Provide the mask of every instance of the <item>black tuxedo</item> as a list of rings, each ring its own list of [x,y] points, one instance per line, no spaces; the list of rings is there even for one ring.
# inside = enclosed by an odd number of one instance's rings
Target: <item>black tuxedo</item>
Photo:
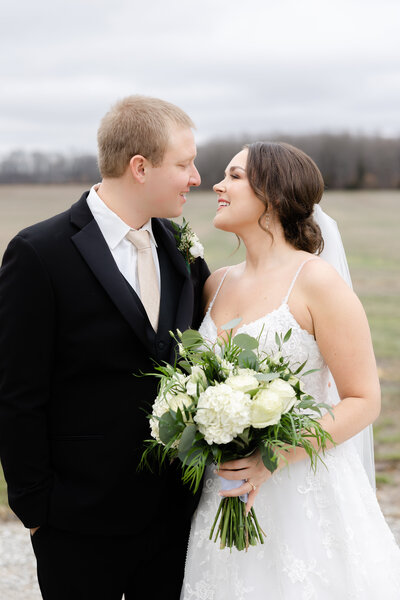
[[[86,202],[87,192],[70,210],[20,232],[8,245],[0,273],[0,446],[1,458],[8,485],[10,506],[27,527],[45,525],[72,533],[145,536],[150,522],[164,540],[173,532],[184,544],[188,521],[195,507],[196,498],[180,483],[178,470],[174,465],[160,474],[136,471],[145,438],[149,438],[149,425],[146,415],[156,395],[156,379],[136,376],[153,370],[152,360],[172,361],[175,347],[168,331],[198,326],[202,316],[201,293],[209,271],[204,261],[198,258],[189,270],[177,248],[171,224],[166,220],[152,219],[161,273],[161,295],[159,329],[154,333],[139,298],[121,274]]]

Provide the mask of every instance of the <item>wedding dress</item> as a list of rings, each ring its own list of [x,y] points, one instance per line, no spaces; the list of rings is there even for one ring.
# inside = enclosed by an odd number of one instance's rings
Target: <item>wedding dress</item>
[[[258,521],[266,534],[265,543],[250,547],[247,552],[219,548],[218,543],[209,540],[209,534],[219,503],[219,478],[210,466],[206,473],[200,502],[192,521],[181,600],[359,600],[400,600],[400,550],[383,516],[353,440],[348,440],[326,453],[323,459],[326,466],[320,464],[314,474],[307,459],[280,470],[261,486],[254,505]],[[275,332],[285,334],[291,327],[292,337],[283,347],[283,353],[298,364],[307,360],[306,369],[319,369],[304,378],[305,390],[315,398],[333,405],[336,401],[330,373],[313,336],[301,328],[290,311],[288,299],[302,265],[301,264],[281,305],[270,313],[250,323],[242,325],[237,331],[256,337],[261,333],[260,350],[276,351]],[[216,327],[210,315],[218,289],[200,328],[203,337],[213,343],[217,337]]]

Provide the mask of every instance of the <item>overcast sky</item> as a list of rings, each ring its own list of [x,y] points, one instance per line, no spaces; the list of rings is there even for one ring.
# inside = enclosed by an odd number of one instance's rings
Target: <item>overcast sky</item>
[[[118,98],[135,93],[157,96],[176,103],[189,113],[197,127],[196,138],[199,143],[210,138],[251,133],[304,133],[321,131],[400,135],[400,0],[10,0],[3,0],[0,13],[0,153],[16,148],[52,150],[67,152],[96,151],[96,133],[99,119]]]

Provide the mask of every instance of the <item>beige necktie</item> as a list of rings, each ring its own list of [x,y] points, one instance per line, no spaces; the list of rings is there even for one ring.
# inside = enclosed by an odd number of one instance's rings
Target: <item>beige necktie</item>
[[[150,236],[148,230],[130,230],[126,236],[129,241],[137,248],[138,254],[137,261],[138,269],[138,273],[141,301],[146,311],[153,329],[157,331],[159,315],[160,294],[159,289],[157,275],[152,253],[150,241]]]

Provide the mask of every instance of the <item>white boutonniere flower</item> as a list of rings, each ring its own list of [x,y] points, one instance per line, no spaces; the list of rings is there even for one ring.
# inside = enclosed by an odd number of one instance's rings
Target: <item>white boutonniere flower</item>
[[[199,257],[204,259],[204,248],[196,234],[192,230],[188,222],[183,217],[182,225],[171,222],[175,231],[174,235],[177,243],[177,248],[182,254],[188,266],[192,263]]]

